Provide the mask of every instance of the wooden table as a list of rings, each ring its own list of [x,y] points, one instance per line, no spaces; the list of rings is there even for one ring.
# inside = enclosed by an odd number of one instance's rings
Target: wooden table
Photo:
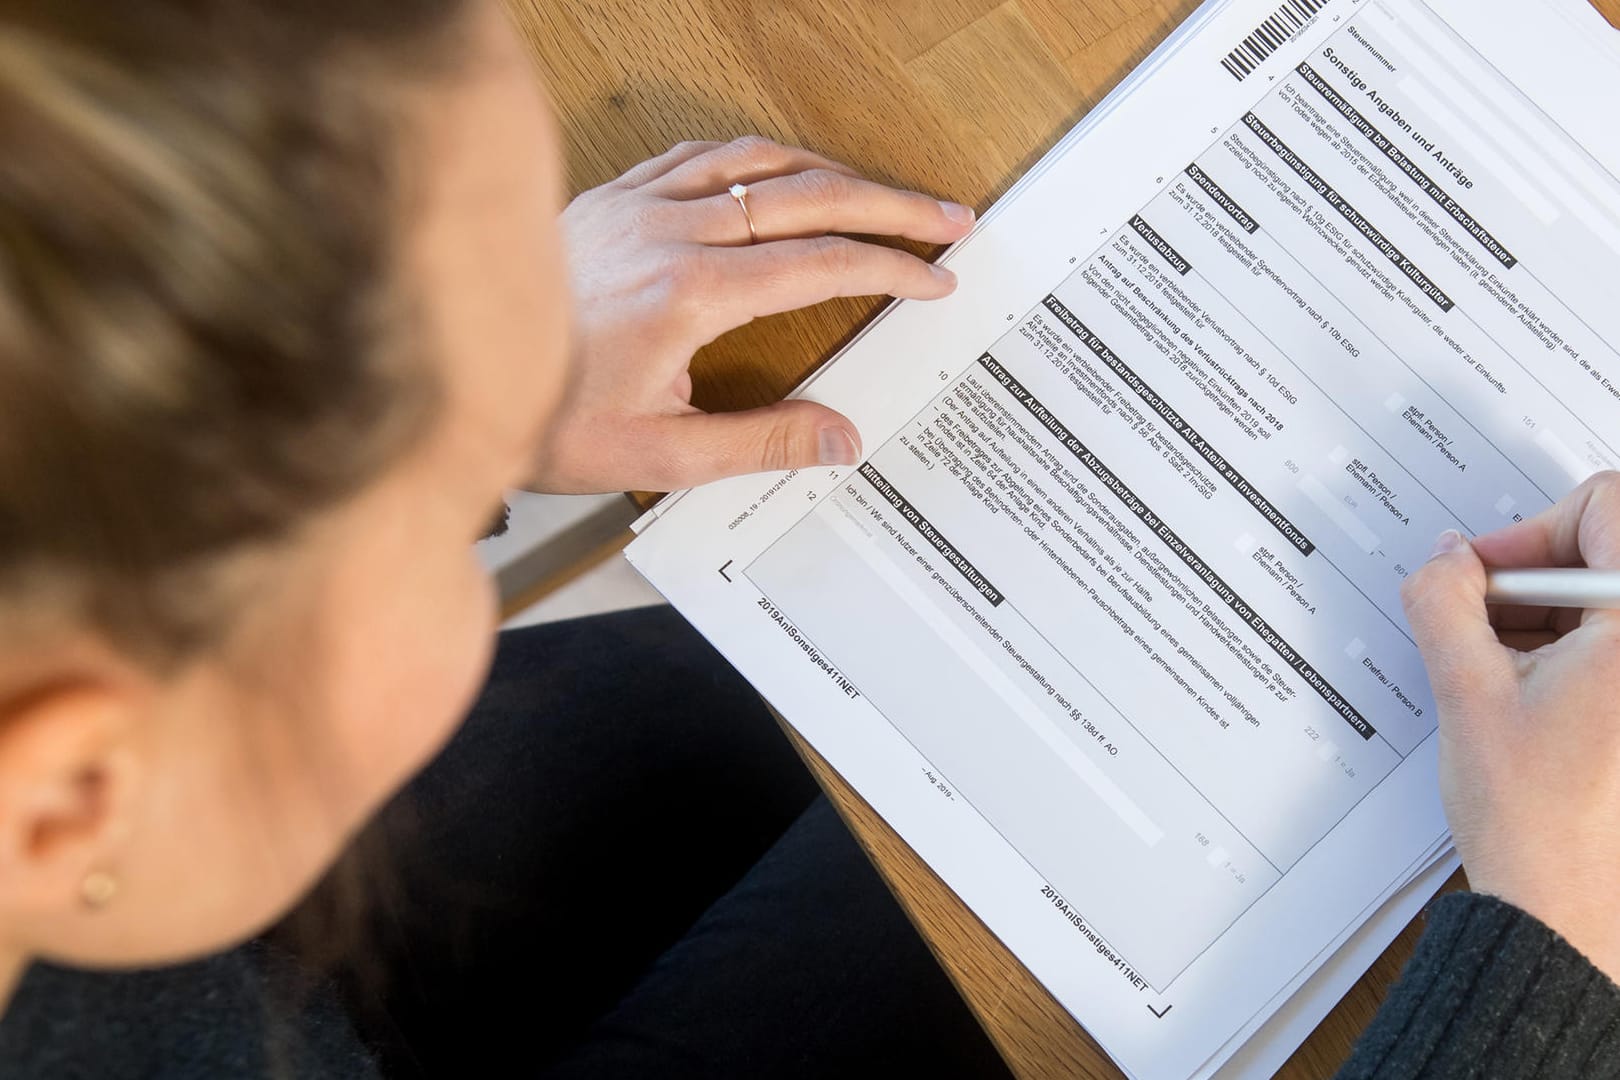
[[[752,132],[809,147],[854,165],[875,178],[986,208],[1198,5],[1190,0],[507,0],[545,75],[563,122],[572,191],[594,187],[684,138],[724,139]],[[1120,1073],[1059,1005],[826,763],[800,741],[800,750],[1012,1068],[1022,1078],[1116,1077]],[[871,300],[842,300],[754,324],[715,343],[696,362],[697,403],[707,408],[744,408],[779,399],[884,305]],[[1342,1062],[1410,952],[1421,927],[1413,923],[1298,1052],[1280,1075],[1295,1080],[1328,1076]],[[1620,24],[1620,0],[1593,0],[1610,20]]]

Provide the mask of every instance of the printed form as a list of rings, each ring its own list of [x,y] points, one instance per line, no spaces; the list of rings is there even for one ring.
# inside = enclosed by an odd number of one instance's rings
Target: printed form
[[[684,494],[656,512],[628,556],[922,855],[1132,1075],[1156,1077],[1213,1073],[1398,890],[1428,869],[1431,889],[1454,865],[1436,789],[1435,707],[1400,607],[1399,586],[1446,527],[1480,534],[1539,511],[1593,472],[1620,464],[1620,136],[1608,113],[1620,87],[1620,54],[1611,31],[1579,0],[1347,0],[1278,4],[1210,3],[949,254],[962,286],[947,302],[895,305],[801,391],[856,420],[869,453],[860,467],[749,477]],[[1269,1074],[1428,894],[1417,888],[1282,1043],[1234,1070]]]

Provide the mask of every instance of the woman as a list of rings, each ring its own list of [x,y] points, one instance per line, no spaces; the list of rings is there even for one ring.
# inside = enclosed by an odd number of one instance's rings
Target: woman
[[[210,955],[260,932],[295,905],[387,798],[441,749],[478,692],[490,660],[494,602],[469,548],[512,484],[558,491],[676,488],[739,472],[857,460],[860,438],[845,418],[807,401],[725,416],[692,409],[687,365],[695,348],[748,319],[842,295],[945,296],[952,275],[896,250],[839,238],[843,231],[948,243],[972,224],[966,208],[870,183],[820,156],[758,140],[684,144],[576,201],[562,216],[557,134],[517,41],[493,0],[224,0],[145,3],[137,21],[90,0],[0,3],[0,926],[0,1070],[6,1075],[253,1075],[278,1065],[297,1074],[365,1075],[371,1056],[321,994],[294,999],[295,1021],[264,1020],[258,998],[219,988],[277,976],[277,960],[208,960],[173,977],[76,976],[61,969],[145,968]],[[564,1075],[823,1075],[852,1069],[837,1058],[982,1075],[995,1064],[833,820],[810,794],[732,675],[669,624],[572,627],[588,643],[562,703],[533,674],[569,642],[555,634],[507,643],[474,721],[425,778],[418,835],[383,822],[403,883],[437,913],[486,872],[504,893],[640,894],[634,917],[587,927],[569,953],[564,914],[523,962],[529,988],[568,972],[585,981],[636,923],[678,908],[643,944],[642,970],[583,989],[573,1027],[527,1059]],[[1409,610],[1441,703],[1446,803],[1478,895],[1437,903],[1429,939],[1348,1069],[1353,1075],[1431,1071],[1489,1059],[1572,1076],[1614,1067],[1619,963],[1611,824],[1620,805],[1620,710],[1607,691],[1620,658],[1612,615],[1592,614],[1558,642],[1528,656],[1500,646],[1483,608],[1482,563],[1620,565],[1620,485],[1603,476],[1543,517],[1470,545],[1453,534],[1408,587]],[[566,837],[531,843],[533,823],[595,805],[513,765],[589,753],[592,734],[623,737],[629,795],[650,791],[677,745],[720,710],[742,718],[712,735],[714,783],[758,768],[759,836],[717,835],[708,895],[645,876],[625,857],[610,880],[569,880]],[[471,1028],[424,1030],[465,995],[524,926],[521,909],[470,890],[474,950],[436,919],[389,945],[419,977],[347,986],[347,1008],[393,1071],[472,1061]],[[614,670],[672,679],[693,696],[682,714],[650,726],[606,699]],[[540,1026],[521,977],[504,968],[490,1015]],[[704,830],[707,819],[674,796],[634,815]],[[749,969],[717,992],[733,1007],[679,1011],[698,998],[683,987]],[[558,746],[534,715],[554,708],[592,718]],[[749,183],[757,246],[725,190]],[[186,1027],[190,986],[218,1010]],[[726,935],[777,912],[772,933]]]

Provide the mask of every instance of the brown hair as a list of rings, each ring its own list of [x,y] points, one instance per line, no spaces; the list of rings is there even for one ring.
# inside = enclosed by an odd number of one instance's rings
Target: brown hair
[[[0,0],[0,628],[43,617],[91,628],[146,662],[169,663],[217,639],[226,624],[217,571],[239,552],[274,542],[374,479],[430,423],[437,388],[408,340],[410,304],[389,271],[408,194],[400,180],[401,85],[452,62],[462,0],[150,0],[133,6],[99,0]]]

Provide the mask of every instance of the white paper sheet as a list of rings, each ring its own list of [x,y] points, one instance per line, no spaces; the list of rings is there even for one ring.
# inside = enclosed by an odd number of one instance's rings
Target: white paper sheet
[[[1620,62],[1564,4],[1488,0],[1310,0],[1311,18],[1280,21],[1278,5],[1235,0],[1207,5],[1007,196],[948,258],[963,284],[946,302],[896,304],[801,390],[851,416],[870,450],[863,466],[744,478],[688,493],[657,512],[628,556],[877,809],[1133,1076],[1170,1077],[1264,1068],[1287,1053],[1422,898],[1408,883],[1431,881],[1447,833],[1435,786],[1434,706],[1399,607],[1399,584],[1444,527],[1485,531],[1546,506],[1590,472],[1620,462],[1620,317],[1604,295],[1619,278],[1620,139],[1606,113],[1620,82]]]

